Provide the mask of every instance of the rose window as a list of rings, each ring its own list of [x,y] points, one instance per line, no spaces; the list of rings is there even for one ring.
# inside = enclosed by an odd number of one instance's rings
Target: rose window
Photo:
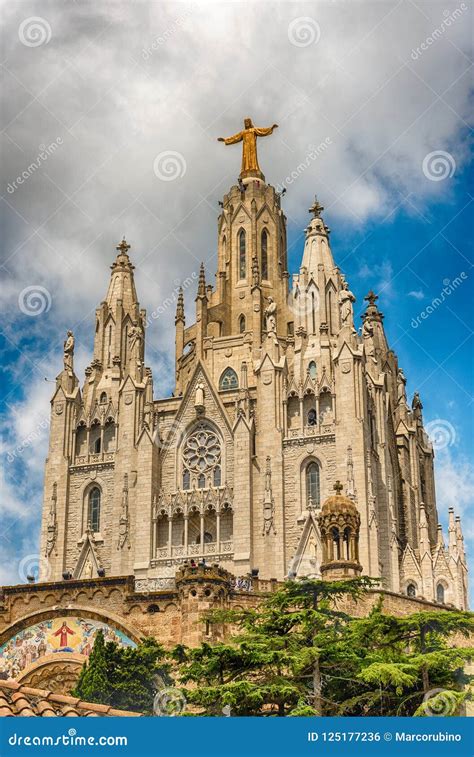
[[[183,454],[183,459],[185,467],[193,473],[198,475],[205,474],[215,469],[220,463],[221,452],[219,439],[215,433],[207,427],[201,426],[189,436],[185,443]]]

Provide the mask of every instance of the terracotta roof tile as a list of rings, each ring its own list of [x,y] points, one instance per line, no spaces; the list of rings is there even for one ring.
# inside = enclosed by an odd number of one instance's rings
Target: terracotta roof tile
[[[126,717],[141,717],[140,713],[114,709],[107,705],[84,702],[75,697],[59,694],[45,690],[21,685],[15,681],[6,681],[0,680],[0,717],[19,717],[76,717],[80,716],[95,717],[105,716]]]

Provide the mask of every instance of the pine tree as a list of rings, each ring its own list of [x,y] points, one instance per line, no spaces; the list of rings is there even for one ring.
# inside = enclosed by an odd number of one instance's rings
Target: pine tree
[[[361,578],[332,582],[307,580],[287,582],[284,587],[264,599],[257,607],[244,610],[212,611],[206,615],[207,622],[232,624],[236,634],[228,641],[215,644],[206,643],[195,649],[175,647],[174,656],[182,683],[190,685],[185,696],[204,715],[219,715],[230,708],[231,715],[341,715],[364,716],[371,715],[456,714],[468,694],[461,689],[471,680],[463,671],[466,660],[474,655],[474,650],[449,647],[454,634],[469,635],[474,629],[472,614],[462,612],[435,611],[398,618],[384,613],[381,599],[367,617],[354,617],[340,609],[350,599],[356,602],[374,584],[370,579]]]
[[[122,647],[114,642],[105,643],[102,631],[99,631],[94,642],[94,646],[88,661],[84,665],[75,688],[72,694],[86,701],[111,705],[113,708],[152,714],[154,697],[159,685],[170,683],[169,667],[163,648],[152,638],[146,638],[135,647]]]

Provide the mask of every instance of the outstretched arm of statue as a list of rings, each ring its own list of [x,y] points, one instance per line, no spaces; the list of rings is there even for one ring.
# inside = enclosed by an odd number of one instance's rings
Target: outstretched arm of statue
[[[230,137],[226,138],[219,137],[217,141],[220,141],[225,143],[226,145],[233,144],[237,143],[241,141],[243,137],[242,132],[240,132]]]
[[[274,129],[279,127],[278,126],[277,124],[273,124],[272,126],[267,128],[263,127],[255,127],[255,132],[257,136],[261,137],[271,135]]]

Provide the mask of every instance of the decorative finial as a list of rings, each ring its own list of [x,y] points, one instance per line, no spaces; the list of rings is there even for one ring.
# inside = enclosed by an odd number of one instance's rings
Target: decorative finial
[[[198,297],[205,297],[206,293],[206,287],[205,274],[204,263],[201,263],[200,268],[198,286]]]
[[[178,293],[176,312],[175,319],[175,324],[180,320],[184,320],[184,298],[183,289],[184,288],[180,287]]]
[[[324,209],[324,208],[319,202],[316,195],[315,196],[315,197],[313,205],[309,208],[308,212],[313,214],[314,218],[320,218],[321,214]]]
[[[370,306],[374,306],[376,302],[379,298],[378,297],[373,291],[374,290],[370,290],[366,297],[364,299],[366,302],[367,300],[370,305]]]
[[[118,246],[115,248],[122,254],[123,254],[127,255],[130,248],[130,245],[126,242],[125,235],[122,240]]]
[[[336,492],[336,496],[340,496],[343,489],[343,486],[339,480],[337,480],[334,485],[333,487]]]

